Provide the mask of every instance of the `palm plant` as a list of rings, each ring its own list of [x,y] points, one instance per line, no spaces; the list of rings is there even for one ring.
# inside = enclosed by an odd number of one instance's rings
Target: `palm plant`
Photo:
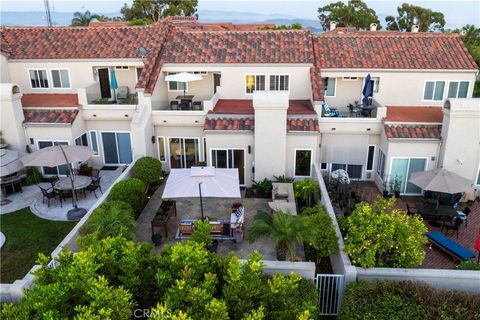
[[[297,259],[296,254],[297,245],[302,243],[311,241],[313,234],[309,230],[307,220],[302,216],[294,216],[289,213],[279,212],[272,213],[268,211],[259,210],[256,215],[247,236],[248,242],[253,242],[262,237],[266,237],[272,241],[276,247],[278,260],[286,260],[288,254],[289,261],[294,261]]]
[[[81,12],[76,12],[72,15],[75,17],[71,20],[71,25],[74,26],[88,26],[90,22],[94,19],[97,19],[101,17],[97,14],[93,14],[88,10],[83,13]]]
[[[320,195],[320,190],[318,184],[314,181],[310,179],[305,179],[298,181],[294,182],[294,189],[295,197],[296,197],[302,200],[306,203],[306,206],[311,206],[313,203],[314,197]]]

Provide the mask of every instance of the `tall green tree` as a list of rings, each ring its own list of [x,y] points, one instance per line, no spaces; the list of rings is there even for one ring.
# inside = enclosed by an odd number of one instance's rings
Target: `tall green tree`
[[[376,23],[379,30],[381,27],[380,23],[375,11],[367,6],[367,4],[360,0],[351,0],[346,4],[341,1],[329,4],[318,9],[320,24],[325,30],[329,30],[330,22],[334,21],[337,22],[337,26],[344,27],[354,27],[358,29],[368,30],[372,23]]]
[[[83,13],[81,12],[76,12],[73,14],[73,18],[71,21],[71,25],[74,26],[88,26],[89,23],[94,19],[98,19],[100,16],[96,14],[93,14],[88,10]]]
[[[197,12],[198,0],[134,0],[131,6],[125,4],[121,9],[121,13],[125,21],[133,21],[137,20],[151,21],[155,22],[165,17],[170,16],[181,15],[182,13],[187,16],[193,15]]]
[[[430,9],[406,3],[403,3],[401,6],[397,7],[398,17],[388,16],[385,19],[387,23],[386,30],[411,31],[412,25],[419,25],[419,32],[438,31],[442,31],[445,24],[445,19],[443,13],[434,11]]]

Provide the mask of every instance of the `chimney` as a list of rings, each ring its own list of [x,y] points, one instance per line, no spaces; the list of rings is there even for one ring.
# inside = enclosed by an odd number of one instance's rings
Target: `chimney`
[[[336,21],[331,21],[330,24],[330,31],[331,31],[335,30],[337,23]]]
[[[417,25],[412,25],[411,32],[417,33],[419,30],[419,26]]]
[[[375,23],[371,23],[370,26],[370,31],[376,31],[377,29],[377,24]]]

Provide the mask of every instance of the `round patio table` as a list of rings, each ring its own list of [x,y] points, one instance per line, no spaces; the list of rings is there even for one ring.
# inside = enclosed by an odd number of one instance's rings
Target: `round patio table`
[[[74,179],[74,190],[77,190],[82,189],[88,186],[91,182],[91,177],[85,176],[75,176]],[[65,177],[58,180],[55,184],[55,189],[60,190],[71,190],[72,186],[71,181],[69,177]]]

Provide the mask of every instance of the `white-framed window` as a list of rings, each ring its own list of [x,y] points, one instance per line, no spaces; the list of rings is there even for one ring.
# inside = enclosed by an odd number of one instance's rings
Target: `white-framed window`
[[[343,77],[343,80],[346,81],[357,81],[358,79],[358,77]]]
[[[373,91],[374,93],[378,93],[379,92],[380,84],[380,78],[378,77],[373,77],[371,78],[373,82]]]
[[[54,88],[71,89],[70,77],[68,69],[50,69],[52,82],[52,87]]]
[[[195,71],[192,73],[202,75],[206,75],[209,73],[206,71]]]
[[[245,89],[246,94],[251,94],[255,91],[265,91],[266,89],[266,76],[264,75],[254,75],[250,74],[245,76]]]
[[[439,101],[443,100],[444,96],[445,86],[445,81],[426,81],[424,91],[423,100],[430,101]]]
[[[141,74],[143,70],[143,67],[136,67],[136,82],[138,82]]]
[[[188,91],[188,84],[185,82],[169,81],[168,84],[168,91]],[[173,75],[177,73],[175,73],[168,73],[168,75]]]
[[[377,164],[377,173],[383,180],[385,172],[385,168],[386,156],[383,150],[379,149]]]
[[[313,157],[313,150],[311,149],[295,149],[294,154],[294,177],[309,177],[311,176],[311,172]]]
[[[469,81],[450,81],[449,84],[447,98],[467,98],[469,85]]]
[[[168,148],[170,164],[170,168],[190,168],[194,165],[199,162],[200,156],[200,138],[194,137],[168,137]]]
[[[75,145],[80,146],[89,146],[87,133],[86,132],[84,133],[75,139]]]
[[[158,139],[159,160],[162,162],[166,161],[166,155],[165,142],[165,138],[164,136],[160,136],[156,139]]]
[[[64,164],[66,165],[62,165],[54,167],[42,167],[43,174],[51,176],[51,175],[55,176],[62,175],[67,175],[68,171],[68,165]],[[69,145],[69,141],[53,140],[37,140],[37,144],[38,150],[55,145]]]
[[[115,70],[118,71],[125,71],[129,70],[130,67],[128,66],[115,66]]]
[[[289,75],[270,75],[269,78],[269,85],[270,91],[288,91],[289,89]]]
[[[211,158],[211,166],[218,168],[237,168],[239,173],[239,182],[241,186],[245,185],[245,175],[246,153],[246,149],[226,148],[210,148]]]
[[[93,130],[89,130],[91,149],[95,152],[94,156],[98,156],[99,155],[98,140],[97,131]]]
[[[325,79],[325,96],[330,97],[335,97],[336,91],[336,78],[332,78],[330,77]]]
[[[375,152],[375,145],[369,145],[368,148],[367,156],[366,167],[365,171],[373,171],[374,160]]]
[[[477,174],[476,181],[476,185],[480,186],[480,164],[479,167]]]
[[[342,164],[332,163],[331,166],[331,170],[332,172],[340,169],[347,171],[348,175],[350,179],[355,179],[359,180],[362,179],[362,170],[363,166],[362,165]]]
[[[41,88],[49,88],[49,82],[47,73],[47,69],[30,69],[28,70],[29,74],[30,84],[32,89]]]
[[[322,170],[327,170],[328,168],[328,163],[324,162],[322,162],[320,168]]]

